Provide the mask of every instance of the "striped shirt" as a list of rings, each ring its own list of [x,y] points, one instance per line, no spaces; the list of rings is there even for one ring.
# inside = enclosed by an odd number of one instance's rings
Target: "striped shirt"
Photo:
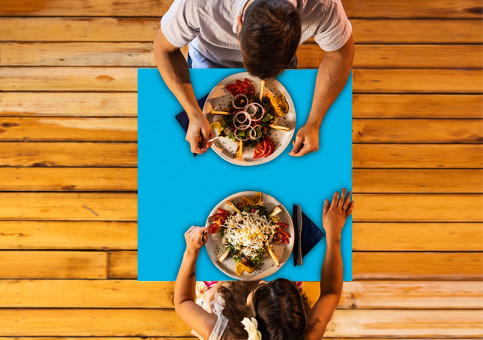
[[[242,55],[237,39],[237,33],[238,29],[237,16],[241,16],[244,7],[248,0],[175,0],[165,15],[161,18],[161,30],[169,42],[173,45],[180,48],[189,44],[189,53],[192,59],[192,68],[243,68]],[[340,0],[298,0],[298,8],[301,14],[302,34],[300,44],[312,37],[323,50],[328,51],[338,50],[347,42],[352,32],[352,27],[345,13]]]

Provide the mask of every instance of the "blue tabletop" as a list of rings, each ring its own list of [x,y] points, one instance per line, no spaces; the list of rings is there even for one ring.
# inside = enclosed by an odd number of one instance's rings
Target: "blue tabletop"
[[[275,160],[259,166],[245,167],[230,164],[222,159],[211,150],[194,158],[186,141],[184,132],[174,117],[183,109],[164,83],[156,69],[138,69],[138,161],[139,165],[138,178],[138,280],[143,281],[175,281],[185,247],[184,232],[192,225],[203,226],[212,208],[227,196],[242,191],[260,191],[276,198],[290,211],[294,203],[300,205],[304,212],[318,227],[322,229],[321,219],[323,199],[331,199],[334,192],[343,188],[351,189],[352,155],[352,76],[322,122],[319,151],[300,158],[289,157],[290,146]],[[277,78],[288,91],[294,103],[297,117],[297,130],[306,122],[311,105],[317,70],[287,70]],[[326,247],[324,237],[304,259],[302,266],[294,267],[292,258],[276,273],[266,279],[284,278],[303,281],[318,281]],[[209,93],[214,86],[224,78],[232,74],[245,71],[241,69],[191,69],[190,74],[196,97],[200,98]],[[349,216],[342,233],[342,253],[345,281],[352,281],[352,220]],[[232,280],[214,266],[203,247],[197,263],[197,280]]]

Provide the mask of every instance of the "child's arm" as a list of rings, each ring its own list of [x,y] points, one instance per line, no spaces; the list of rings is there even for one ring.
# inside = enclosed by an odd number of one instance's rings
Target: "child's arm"
[[[340,244],[341,238],[341,232],[347,217],[351,214],[353,207],[353,203],[350,198],[350,191],[345,199],[346,189],[343,189],[341,197],[339,201],[339,192],[335,193],[330,207],[327,199],[324,203],[323,214],[323,223],[326,234],[327,246],[326,253],[321,272],[320,293],[319,299],[311,310],[308,317],[308,325],[311,325],[310,332],[306,335],[306,339],[321,339],[330,320],[340,300],[343,284],[343,267]]]
[[[206,237],[205,232],[208,228],[195,227],[191,227],[185,234],[187,246],[178,274],[176,281],[174,295],[174,304],[176,312],[184,322],[205,339],[208,339],[217,321],[217,315],[208,312],[195,303],[195,283],[196,285],[195,270],[196,262],[200,249],[206,242]]]

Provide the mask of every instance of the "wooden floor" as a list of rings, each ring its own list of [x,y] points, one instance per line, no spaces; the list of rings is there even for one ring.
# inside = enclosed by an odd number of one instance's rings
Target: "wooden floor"
[[[151,337],[176,338],[190,337],[189,329],[178,319],[172,307],[173,282],[141,283],[136,281],[137,215],[137,99],[136,68],[155,66],[151,42],[170,1],[163,0],[1,0],[0,13],[0,339],[67,338],[98,337],[102,339]],[[343,300],[328,328],[328,338],[477,338],[483,336],[483,294],[482,273],[483,215],[482,16],[482,6],[479,0],[362,0],[343,0],[357,42],[353,76],[353,184],[355,205],[353,231],[353,282],[345,284]],[[316,68],[324,54],[310,40],[298,51],[301,67]],[[305,283],[305,289],[312,300],[317,293],[316,283]]]

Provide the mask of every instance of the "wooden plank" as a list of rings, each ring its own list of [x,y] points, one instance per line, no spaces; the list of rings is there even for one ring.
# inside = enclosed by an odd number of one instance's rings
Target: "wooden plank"
[[[0,176],[3,180],[0,184],[0,191],[127,191],[137,191],[137,169],[129,168],[33,168],[22,167],[18,168],[6,167],[0,169]],[[358,193],[483,193],[483,170],[477,169],[380,169],[353,169],[353,192]]]
[[[137,191],[137,169],[133,168],[28,168],[20,168],[6,167],[0,169],[0,191],[96,191]]]
[[[97,18],[75,17],[24,18],[20,17],[2,17],[0,21],[0,41],[89,41],[93,42],[106,41],[129,42],[152,42],[160,25],[160,18],[115,18],[103,17]],[[483,43],[483,37],[481,33],[481,21],[477,19],[430,20],[412,19],[380,19],[376,20],[366,19],[351,19],[353,32],[356,43],[428,43],[432,44],[443,43]]]
[[[483,195],[479,194],[354,194],[353,197],[354,202],[353,221],[358,222],[483,222]],[[413,235],[413,240],[417,240],[417,236]]]
[[[62,67],[0,67],[0,91],[137,91],[137,70],[132,68]],[[353,74],[353,92],[358,93],[458,93],[481,93],[482,70],[414,69],[354,69]]]
[[[123,279],[127,278],[132,279],[137,278],[138,267],[137,258],[137,251],[110,251],[109,254],[109,259],[108,278],[113,279],[119,278]]]
[[[137,118],[132,118],[40,118],[22,117],[18,118],[10,117],[0,118],[0,141],[71,141],[122,142],[137,142]]]
[[[0,220],[51,220],[74,221],[78,220],[93,221],[137,221],[137,195],[128,193],[0,193],[0,200],[2,203],[2,209],[0,209]]]
[[[388,252],[353,252],[353,280],[377,280],[381,279],[396,280],[481,280],[481,269],[483,265],[483,260],[480,252],[470,253],[459,253],[453,252],[449,253],[411,252],[406,253]]]
[[[353,191],[357,193],[483,193],[483,170],[473,169],[469,170],[447,169],[433,169],[429,170],[421,169],[353,169]]]
[[[483,96],[474,94],[467,95],[467,94],[460,95],[454,94],[449,95],[419,94],[353,94],[353,117],[356,118],[483,118]]]
[[[442,43],[481,43],[483,39],[481,32],[482,24],[480,20],[431,20],[409,19],[395,20],[381,19],[375,20],[353,19],[351,22],[353,29],[354,40],[358,43],[427,43],[431,44]],[[444,30],[452,30],[448,33]]]
[[[86,310],[78,309],[56,310],[31,309],[27,310],[4,309],[0,311],[0,330],[2,336],[147,336],[190,336],[190,330],[176,314],[173,310],[155,310],[149,309],[113,310],[107,309]],[[326,337],[383,337],[389,334],[393,337],[411,337],[432,338],[441,336],[465,338],[481,336],[481,311],[472,310],[462,311],[400,310],[337,310],[327,328]],[[451,319],[451,326],[447,323]]]
[[[53,221],[0,221],[0,249],[54,249],[58,250],[81,249],[97,250],[104,249],[137,249],[137,223],[131,222],[75,222]]]
[[[356,143],[428,143],[451,143],[455,144],[464,143],[481,143],[483,140],[483,120],[479,119],[417,119],[413,120],[403,119],[353,119],[353,142]]]
[[[19,17],[7,18],[0,18],[0,41],[107,41],[130,42],[152,42],[156,34],[160,27],[160,18],[111,18],[107,17],[99,18],[73,17],[25,18]]]
[[[90,166],[94,167],[99,166],[135,167],[137,163],[137,145],[134,143],[65,143],[57,143],[39,142],[27,143],[7,142],[0,146],[2,152],[0,156],[0,166],[32,166],[37,167],[60,166]]]
[[[355,69],[353,72],[353,91],[360,93],[482,93],[481,83],[483,75],[481,70],[465,70],[461,69],[457,70],[439,69],[428,70],[424,69]]]
[[[352,68],[423,68],[427,69],[448,68],[482,68],[483,52],[479,45],[404,45],[356,44],[356,51]],[[299,46],[297,53],[300,68],[317,68],[326,53],[316,44],[304,44]],[[16,56],[16,51],[12,51],[11,54]],[[22,66],[19,63],[14,65]]]
[[[0,9],[0,16],[161,16],[165,14],[173,0],[156,1],[152,0],[128,1],[118,2],[111,0],[98,0],[94,1],[72,0],[68,1],[56,0],[51,0],[47,3],[41,0],[30,0],[26,1],[4,0]],[[463,0],[449,3],[444,0],[434,0],[429,2],[394,0],[389,3],[382,0],[367,0],[363,2],[355,0],[344,0],[343,4],[348,17],[367,18],[481,18],[481,3],[477,0]]]
[[[53,42],[17,43],[7,42],[0,44],[0,66],[117,66],[156,67],[154,56],[151,43],[140,43],[136,42],[126,43],[117,42],[113,43],[106,42],[100,43],[93,42],[71,43]],[[479,45],[356,45],[356,51],[353,68],[478,68],[482,66],[483,51]],[[317,68],[325,53],[317,44],[312,43],[300,45],[297,51],[300,68]],[[187,49],[183,48],[184,52],[187,53]]]
[[[3,293],[0,308],[173,308],[172,300],[174,289],[174,282],[140,282],[133,280],[0,280],[0,288]],[[360,281],[358,282],[345,282],[339,309],[426,309],[429,305],[433,309],[480,309],[483,296],[481,282],[422,281],[418,282],[394,281]],[[303,289],[311,304],[319,297],[319,282],[303,282]],[[72,294],[72,292],[82,292],[82,294]],[[55,295],[55,299],[50,298]]]
[[[353,250],[356,251],[483,251],[483,223],[353,223]]]
[[[481,168],[483,161],[483,147],[480,145],[473,145],[469,144],[465,145],[449,144],[447,145],[437,144],[353,144],[353,167],[356,168]]]
[[[353,252],[353,280],[377,280],[381,279],[388,280],[476,280],[481,279],[481,266],[483,266],[483,261],[481,253],[461,253],[409,252]],[[114,279],[135,279],[137,276],[137,251],[110,251],[108,278]]]
[[[46,68],[38,67],[0,67],[0,91],[106,91],[137,91],[137,69],[131,68],[106,68],[50,67]]]
[[[0,92],[0,116],[118,116],[131,117],[137,115],[137,93],[117,93],[113,92],[103,93],[93,93],[59,92],[55,93],[45,92]]]
[[[53,279],[71,279],[75,278],[96,279],[102,279],[106,277],[107,254],[103,252],[57,251],[0,251],[0,279],[46,278]],[[0,330],[4,328],[0,325]]]

